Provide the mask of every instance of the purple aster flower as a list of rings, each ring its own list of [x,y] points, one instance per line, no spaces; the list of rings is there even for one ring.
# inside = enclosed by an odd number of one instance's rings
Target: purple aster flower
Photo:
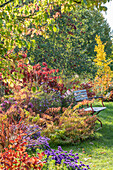
[[[87,165],[88,169],[90,169],[89,165]]]
[[[60,145],[59,147],[58,145],[58,150],[62,152],[63,150]]]
[[[9,104],[9,102],[10,101],[6,100],[3,102]]]
[[[4,107],[5,105],[5,103],[1,103],[1,106]]]
[[[28,106],[31,106],[29,107],[33,108],[33,104],[30,102],[29,101]]]

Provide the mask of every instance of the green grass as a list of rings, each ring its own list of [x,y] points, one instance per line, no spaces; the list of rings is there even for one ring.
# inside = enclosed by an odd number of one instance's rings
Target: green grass
[[[99,117],[102,122],[103,126],[100,130],[96,131],[94,135],[89,139],[85,141],[82,142],[82,143],[71,146],[71,145],[66,146],[62,146],[63,149],[68,151],[72,149],[74,153],[78,153],[79,155],[80,161],[83,161],[83,163],[90,165],[91,170],[113,170],[113,102],[104,102],[104,103],[107,108],[106,110],[102,111],[99,113]],[[98,121],[96,126],[99,127],[100,125]],[[99,102],[98,106],[102,106]]]

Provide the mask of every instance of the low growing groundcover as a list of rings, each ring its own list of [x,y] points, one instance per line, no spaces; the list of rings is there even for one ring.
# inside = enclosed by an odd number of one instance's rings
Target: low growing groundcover
[[[87,140],[75,145],[62,146],[63,150],[70,151],[72,148],[73,152],[74,153],[78,153],[80,160],[89,165],[91,169],[92,170],[113,170],[113,102],[104,102],[104,104],[108,108],[103,111],[99,113],[99,117],[103,124],[103,127],[97,131],[96,132],[92,137]],[[101,127],[100,126],[99,122],[97,122],[97,128]],[[95,105],[98,106],[102,106],[101,103],[99,103]],[[56,147],[55,146],[51,146],[54,147],[56,150]]]

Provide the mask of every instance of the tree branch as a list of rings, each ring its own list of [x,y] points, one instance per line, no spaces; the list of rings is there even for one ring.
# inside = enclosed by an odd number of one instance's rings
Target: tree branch
[[[15,0],[10,0],[4,3],[5,4],[0,5],[0,7],[3,7],[9,3],[14,1]]]

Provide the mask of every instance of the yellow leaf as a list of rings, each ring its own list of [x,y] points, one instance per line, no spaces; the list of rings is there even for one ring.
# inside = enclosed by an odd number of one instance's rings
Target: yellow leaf
[[[56,32],[57,32],[57,30],[56,26],[53,26],[53,31]]]
[[[65,12],[64,11],[64,5],[62,5],[61,8],[61,13]]]

